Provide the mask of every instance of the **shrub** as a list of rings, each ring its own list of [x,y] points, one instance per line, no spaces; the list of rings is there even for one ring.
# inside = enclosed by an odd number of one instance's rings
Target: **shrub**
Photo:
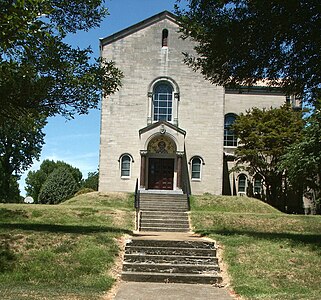
[[[52,204],[56,204],[66,200],[72,197],[78,189],[77,184],[74,178],[69,170],[65,167],[60,167],[55,170],[50,174],[45,182],[42,187],[39,194],[38,201],[41,203]]]

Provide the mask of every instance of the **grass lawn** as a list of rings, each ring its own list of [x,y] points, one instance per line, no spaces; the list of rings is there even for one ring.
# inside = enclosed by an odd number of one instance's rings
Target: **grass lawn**
[[[258,200],[242,197],[232,197],[204,195],[202,196],[194,196],[191,201],[192,211],[191,217],[194,231],[217,240],[223,249],[224,260],[228,267],[228,273],[231,280],[231,284],[235,291],[245,299],[266,299],[321,300],[321,216],[286,215]]]
[[[127,194],[116,194],[101,195],[96,192],[78,196],[59,205],[0,204],[0,291],[1,299],[90,299],[99,299],[115,282],[109,272],[119,252],[117,239],[125,233],[131,233],[134,224],[133,197]]]

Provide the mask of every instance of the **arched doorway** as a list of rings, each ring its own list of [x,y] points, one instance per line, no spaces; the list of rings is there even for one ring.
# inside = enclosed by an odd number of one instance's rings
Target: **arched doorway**
[[[173,140],[164,135],[160,135],[153,138],[149,143],[147,148],[148,162],[148,180],[147,185],[148,189],[167,190],[174,190],[174,183],[176,151],[176,146]]]

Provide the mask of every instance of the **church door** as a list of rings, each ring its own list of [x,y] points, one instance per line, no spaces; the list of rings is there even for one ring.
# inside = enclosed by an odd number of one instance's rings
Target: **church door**
[[[173,190],[174,165],[174,159],[168,159],[150,158],[149,161],[149,174],[148,183],[149,181],[148,188],[150,189],[169,190]]]

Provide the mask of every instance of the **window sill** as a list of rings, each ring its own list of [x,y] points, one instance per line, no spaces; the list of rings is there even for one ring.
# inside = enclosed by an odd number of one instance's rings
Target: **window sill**
[[[201,180],[200,178],[191,178],[191,181],[198,182],[202,181]]]
[[[129,176],[121,176],[122,181],[123,180],[128,180],[132,178]]]

